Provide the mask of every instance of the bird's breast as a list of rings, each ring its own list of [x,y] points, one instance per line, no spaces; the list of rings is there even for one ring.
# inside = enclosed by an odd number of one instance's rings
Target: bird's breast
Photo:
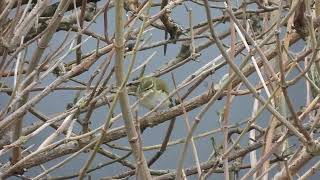
[[[166,101],[157,109],[163,109],[169,107],[170,103],[169,99],[167,99],[168,95],[165,93],[161,91],[157,91],[151,90],[152,91],[148,91],[142,95],[140,101],[143,106],[149,109],[152,109],[158,105],[164,100]]]

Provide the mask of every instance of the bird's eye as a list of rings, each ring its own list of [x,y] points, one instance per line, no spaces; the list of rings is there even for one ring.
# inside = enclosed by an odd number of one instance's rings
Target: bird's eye
[[[148,81],[144,84],[144,88],[146,91],[153,88],[153,82],[152,81]]]
[[[142,89],[146,91],[152,89],[153,87],[153,82],[151,81],[145,81],[147,82],[143,83]]]

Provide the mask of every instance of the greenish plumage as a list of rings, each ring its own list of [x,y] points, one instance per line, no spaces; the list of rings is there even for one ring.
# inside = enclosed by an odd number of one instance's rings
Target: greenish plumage
[[[167,107],[171,104],[169,99],[167,99],[169,92],[169,90],[166,84],[166,82],[158,78],[154,77],[144,77],[140,79],[140,81],[139,85],[137,89],[137,94],[140,99],[140,103],[145,107],[149,109],[152,109],[162,102],[165,98],[166,99],[164,103],[159,107],[159,109],[163,109]]]
[[[317,70],[317,68],[315,63],[313,63],[310,68],[309,72],[308,73],[309,77],[314,84],[319,87],[320,87],[320,76]],[[315,98],[318,94],[317,90],[312,86],[311,87],[312,96]]]

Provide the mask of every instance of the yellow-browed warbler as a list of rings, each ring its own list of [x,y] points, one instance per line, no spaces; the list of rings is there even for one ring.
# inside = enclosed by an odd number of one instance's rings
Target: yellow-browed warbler
[[[140,99],[140,103],[145,107],[151,110],[152,109],[158,105],[164,100],[166,101],[157,109],[163,109],[169,107],[171,103],[169,97],[168,99],[169,91],[166,82],[156,77],[141,77],[139,85],[137,89],[137,95]]]

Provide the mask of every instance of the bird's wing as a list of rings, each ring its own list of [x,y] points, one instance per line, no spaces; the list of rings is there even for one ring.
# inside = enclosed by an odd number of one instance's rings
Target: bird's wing
[[[167,93],[169,93],[169,90],[167,86],[166,82],[160,79],[156,78],[155,81],[158,81],[154,84],[157,84],[156,89],[157,90],[162,90]]]

